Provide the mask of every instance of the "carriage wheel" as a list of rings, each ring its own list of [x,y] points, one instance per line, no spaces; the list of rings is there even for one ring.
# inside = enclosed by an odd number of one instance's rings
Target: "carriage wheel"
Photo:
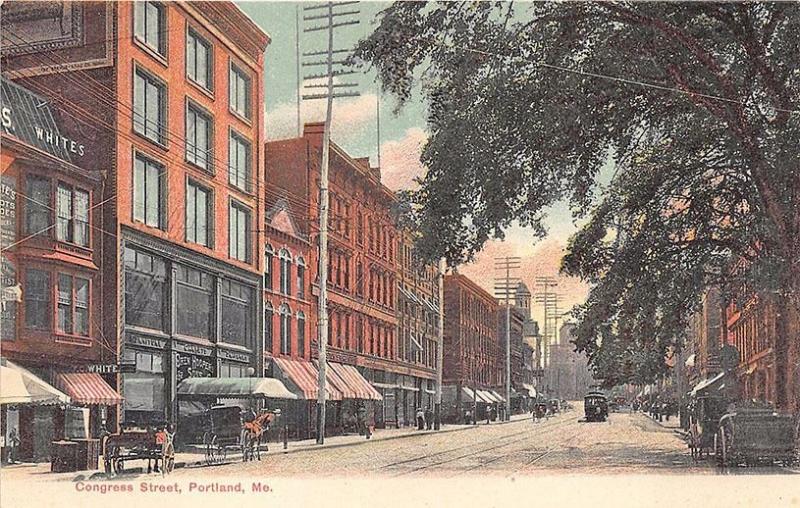
[[[116,459],[112,461],[112,466],[114,474],[118,475],[124,473],[125,469],[124,460],[122,459]]]
[[[730,462],[730,440],[724,428],[720,429],[721,441],[721,454],[722,452],[721,460],[723,468],[728,467]]]
[[[175,451],[173,443],[169,442],[164,446],[164,450],[162,456],[162,460],[161,471],[163,476],[172,472],[174,468],[175,462]]]
[[[218,450],[218,459],[220,462],[224,462],[227,458],[227,447],[223,445],[219,445]]]
[[[218,460],[217,456],[218,448],[217,440],[217,436],[206,432],[203,439],[205,446],[206,444],[205,457],[205,461],[207,465],[212,465]]]

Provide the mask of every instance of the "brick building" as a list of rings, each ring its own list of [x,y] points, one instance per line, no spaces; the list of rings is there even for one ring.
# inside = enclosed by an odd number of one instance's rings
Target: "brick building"
[[[532,348],[523,340],[524,326],[526,319],[525,311],[514,303],[508,310],[505,305],[499,305],[497,315],[497,337],[502,356],[503,373],[505,373],[506,329],[507,311],[510,322],[510,341],[511,399],[511,408],[512,414],[522,413],[527,407],[528,388],[524,385],[531,386],[532,377],[530,356],[532,356]],[[497,391],[503,398],[505,394],[505,374],[502,382]]]
[[[99,268],[102,255],[101,214],[97,205],[101,199],[104,175],[93,167],[94,141],[68,129],[68,123],[60,112],[43,97],[9,80],[2,78],[2,191],[0,197],[2,216],[2,281],[3,289],[1,345],[4,369],[22,368],[39,382],[52,385],[64,393],[62,399],[44,398],[28,401],[23,394],[11,393],[13,386],[4,386],[0,432],[6,439],[14,428],[21,439],[19,458],[23,460],[47,459],[51,441],[65,437],[89,437],[98,435],[111,407],[118,405],[121,397],[109,386],[115,381],[99,374],[116,365],[116,343],[105,336],[102,329],[102,274]],[[68,400],[71,404],[64,410],[58,405]],[[71,431],[82,427],[83,436]]]
[[[474,417],[478,419],[486,419],[486,411],[492,406],[499,403],[497,395],[491,391],[502,386],[504,366],[505,348],[501,349],[497,333],[498,306],[495,299],[473,281],[461,274],[455,273],[444,276],[444,342],[442,402],[442,421],[464,421]]]
[[[249,375],[262,367],[262,301],[264,204],[263,199],[263,53],[270,38],[231,2],[141,2],[29,3],[10,25],[9,37],[4,37],[4,68],[33,90],[62,105],[74,126],[97,144],[92,168],[106,175],[98,200],[102,216],[102,334],[119,348],[119,363],[128,367],[116,382],[124,400],[122,420],[147,422],[177,419],[177,386],[188,377],[233,377]]]

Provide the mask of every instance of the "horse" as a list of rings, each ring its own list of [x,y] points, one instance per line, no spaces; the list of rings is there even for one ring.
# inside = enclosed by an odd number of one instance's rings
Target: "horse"
[[[242,449],[243,461],[253,460],[255,458],[260,461],[260,445],[263,434],[269,430],[270,424],[281,414],[279,409],[274,411],[264,411],[257,416],[253,421],[243,423],[243,436]],[[267,443],[267,452],[269,450]]]

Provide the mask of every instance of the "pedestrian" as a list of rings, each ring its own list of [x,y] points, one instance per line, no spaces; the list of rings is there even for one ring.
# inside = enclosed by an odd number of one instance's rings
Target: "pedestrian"
[[[434,415],[432,410],[431,410],[430,407],[426,408],[424,416],[425,416],[426,426],[427,430],[432,430],[433,424]]]
[[[425,430],[425,414],[422,408],[418,408],[416,412],[417,428],[417,430]]]
[[[16,428],[12,428],[9,433],[8,445],[8,463],[11,464],[15,463],[17,458],[16,449],[20,445],[20,440],[17,434]]]

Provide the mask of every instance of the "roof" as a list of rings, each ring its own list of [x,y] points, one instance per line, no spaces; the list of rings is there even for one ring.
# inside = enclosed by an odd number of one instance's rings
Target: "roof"
[[[527,286],[524,282],[520,281],[516,289],[516,294],[518,297],[524,295],[530,296],[532,294],[531,293]]]
[[[73,402],[77,403],[95,405],[117,405],[121,403],[123,399],[98,373],[59,373],[56,377],[56,385],[70,396]]]

